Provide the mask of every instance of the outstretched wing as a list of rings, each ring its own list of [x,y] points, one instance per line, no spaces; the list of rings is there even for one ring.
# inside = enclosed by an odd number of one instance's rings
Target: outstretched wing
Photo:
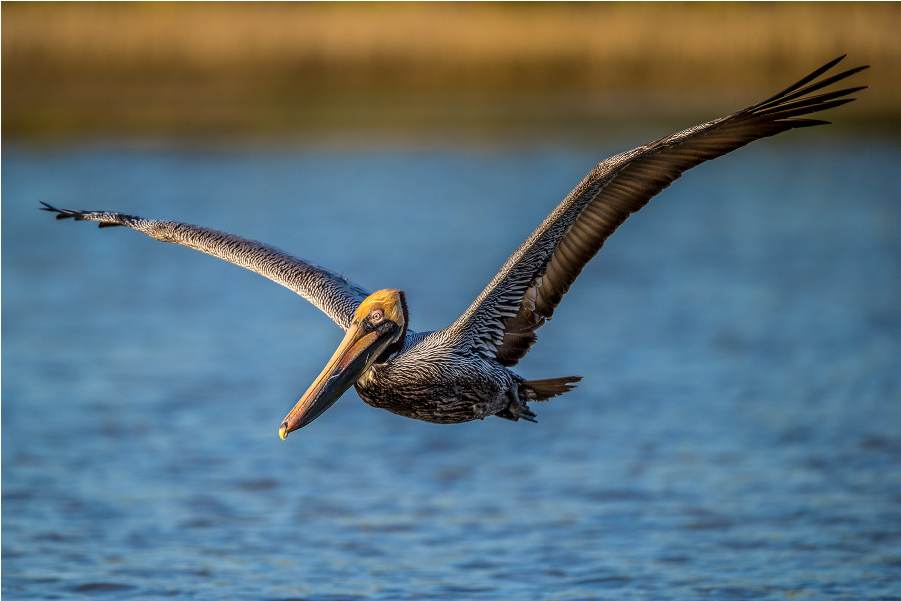
[[[630,215],[645,206],[651,198],[668,186],[685,171],[705,161],[721,156],[755,140],[795,128],[829,123],[822,120],[796,118],[838,106],[853,100],[847,96],[867,86],[815,93],[866,68],[858,67],[815,81],[842,60],[844,55],[828,63],[773,97],[730,115],[680,132],[605,160],[595,167],[510,257],[499,272],[452,328],[457,330],[463,343],[507,366],[515,365],[527,352],[536,339],[535,330],[549,319],[574,280],[607,239]]]
[[[272,246],[209,228],[179,222],[148,219],[122,213],[69,210],[56,208],[46,203],[42,209],[56,213],[56,219],[69,218],[99,222],[99,227],[126,226],[141,232],[157,240],[174,243],[206,253],[255,272],[290,289],[315,305],[345,330],[349,327],[356,308],[370,293],[340,275],[299,258]]]

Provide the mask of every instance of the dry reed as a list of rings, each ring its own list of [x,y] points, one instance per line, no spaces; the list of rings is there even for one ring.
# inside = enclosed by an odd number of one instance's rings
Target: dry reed
[[[838,54],[851,53],[853,62],[874,64],[869,80],[874,90],[863,109],[883,118],[897,118],[901,99],[901,35],[901,5],[894,3],[637,3],[469,4],[319,3],[98,3],[28,4],[2,3],[3,129],[5,135],[92,131],[106,132],[249,130],[301,127],[311,122],[342,123],[363,104],[398,98],[411,111],[410,98],[500,97],[635,96],[650,93],[687,98],[701,110],[708,92],[723,98],[727,90],[740,99],[782,83]],[[293,114],[299,106],[312,112],[305,118]]]

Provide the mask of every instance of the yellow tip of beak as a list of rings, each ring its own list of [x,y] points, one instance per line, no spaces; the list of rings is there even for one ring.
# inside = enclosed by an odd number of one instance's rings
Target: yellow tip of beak
[[[287,430],[287,426],[284,424],[282,424],[279,429],[278,433],[280,438],[283,440],[285,440],[288,434]]]

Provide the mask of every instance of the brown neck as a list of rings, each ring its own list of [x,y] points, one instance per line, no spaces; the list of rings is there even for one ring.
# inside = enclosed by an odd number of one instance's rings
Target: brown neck
[[[376,361],[378,364],[388,360],[390,356],[402,350],[404,344],[407,331],[407,325],[409,321],[409,316],[404,291],[398,291],[403,315],[403,325],[401,333],[397,341],[386,348],[384,352],[380,355]]]

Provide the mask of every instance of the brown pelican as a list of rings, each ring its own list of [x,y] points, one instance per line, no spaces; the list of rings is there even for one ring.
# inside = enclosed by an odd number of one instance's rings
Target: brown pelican
[[[442,331],[412,332],[404,292],[388,288],[371,294],[336,273],[268,245],[204,227],[177,222],[153,220],[120,213],[58,209],[45,203],[44,210],[55,212],[57,218],[97,221],[100,227],[127,226],[156,239],[186,246],[242,266],[289,288],[318,307],[347,332],[325,368],[280,424],[280,438],[312,422],[353,385],[364,402],[400,415],[436,423],[459,423],[494,415],[507,419],[535,421],[529,403],[549,399],[572,389],[578,376],[529,381],[511,371],[536,340],[536,332],[550,317],[576,277],[619,225],[689,168],[732,151],[752,141],[795,128],[828,123],[821,120],[800,117],[842,105],[854,99],[848,96],[866,86],[818,92],[866,68],[860,67],[824,77],[843,57],[837,58],[772,97],[737,112],[679,132],[601,161],[563,200],[513,254],[460,318]]]

